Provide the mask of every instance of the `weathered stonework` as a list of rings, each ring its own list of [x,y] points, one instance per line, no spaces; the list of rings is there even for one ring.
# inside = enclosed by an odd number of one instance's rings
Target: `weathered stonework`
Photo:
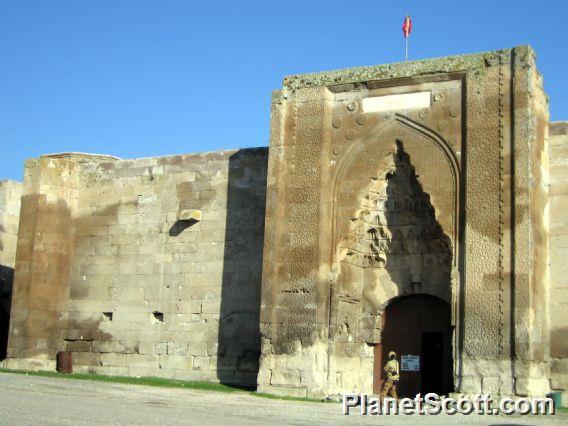
[[[377,391],[387,353],[396,346],[399,354],[419,354],[428,371],[433,353],[440,355],[438,385],[423,370],[402,373],[407,391],[437,386],[444,393],[510,395],[539,395],[568,388],[565,264],[567,235],[565,205],[566,123],[548,123],[548,103],[530,46],[499,51],[286,77],[282,89],[272,94],[270,148],[127,160],[106,156],[70,153],[43,156],[26,162],[17,246],[8,356],[2,364],[11,368],[54,369],[57,351],[72,351],[74,371],[214,381],[249,386],[268,392],[306,397]]]
[[[16,253],[20,210],[21,183],[8,180],[1,180],[0,183],[0,360],[4,358],[6,354],[8,335],[8,327],[9,323],[14,269]]]
[[[566,258],[566,253],[568,249],[568,217],[566,213],[568,206],[568,122],[563,122],[550,123],[549,130],[550,184],[550,202],[549,206],[550,228],[550,324],[551,387],[552,389],[564,391],[564,403],[568,403],[568,282],[566,278],[568,274],[568,262]]]
[[[260,346],[258,324],[264,216],[267,150],[263,148],[123,161],[115,158],[72,153],[46,156],[26,162],[22,211],[7,367],[53,368],[56,353],[63,350],[72,351],[74,370],[107,374],[172,377],[193,380],[206,380],[252,386],[256,384]],[[177,217],[185,210],[201,211],[201,219]]]
[[[373,391],[373,346],[380,344],[382,311],[395,299],[412,294],[432,295],[452,305],[454,390],[462,393],[541,394],[548,391],[548,252],[547,103],[530,47],[495,52],[287,77],[282,90],[273,96],[267,203],[265,246],[261,314],[262,354],[258,388],[265,391],[305,395],[331,394],[346,391]],[[429,106],[414,107],[403,95],[428,92]],[[388,101],[402,105],[391,111],[380,109]],[[383,102],[371,99],[394,95],[400,97]],[[481,365],[502,366],[484,370]]]

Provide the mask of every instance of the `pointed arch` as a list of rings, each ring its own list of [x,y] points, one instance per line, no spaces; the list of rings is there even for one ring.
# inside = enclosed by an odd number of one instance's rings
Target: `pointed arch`
[[[332,238],[331,251],[329,255],[330,264],[334,264],[334,259],[340,238],[339,232],[338,209],[338,198],[340,187],[346,176],[353,167],[353,163],[361,152],[373,144],[380,144],[385,152],[394,152],[391,138],[385,137],[385,133],[396,134],[398,127],[406,129],[414,133],[421,138],[430,143],[441,153],[446,162],[446,166],[450,173],[451,200],[452,212],[451,210],[452,226],[450,235],[452,239],[454,266],[458,264],[459,198],[460,167],[458,159],[449,142],[434,130],[400,113],[395,113],[388,120],[383,120],[371,128],[358,138],[353,140],[345,150],[340,154],[332,184],[333,191],[332,204],[332,225],[331,232]],[[373,173],[387,171],[388,165],[385,157],[383,163],[375,166]],[[438,164],[432,167],[440,167]]]

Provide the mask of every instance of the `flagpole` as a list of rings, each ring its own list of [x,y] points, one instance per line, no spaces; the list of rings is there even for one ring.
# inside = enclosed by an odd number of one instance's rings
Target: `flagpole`
[[[408,39],[412,29],[412,22],[409,14],[406,14],[402,28],[403,31],[403,35],[405,39],[405,61],[408,61]]]

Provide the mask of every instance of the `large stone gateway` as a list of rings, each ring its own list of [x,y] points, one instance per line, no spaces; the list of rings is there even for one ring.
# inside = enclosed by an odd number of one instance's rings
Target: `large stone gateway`
[[[414,382],[408,392],[444,390],[463,393],[542,394],[549,390],[548,216],[547,103],[531,48],[522,47],[490,53],[287,77],[282,90],[274,93],[269,163],[261,315],[262,350],[259,383],[260,390],[304,396],[354,391],[370,392],[380,386],[380,362],[404,335],[409,339],[397,349],[422,357],[419,373],[403,371],[401,381]],[[447,312],[447,326],[428,323],[442,311]],[[416,305],[403,299],[420,296],[432,298]],[[439,380],[432,384],[432,370],[439,371]],[[398,303],[398,314],[386,315]]]
[[[0,251],[3,269],[2,302],[11,301],[6,367],[54,370],[58,351],[70,352],[75,372],[216,381],[287,395],[322,397],[347,392],[378,392],[384,380],[382,369],[391,350],[403,364],[399,389],[403,396],[421,392],[508,395],[539,395],[568,388],[567,287],[566,171],[568,133],[566,123],[548,123],[548,106],[532,50],[528,46],[494,52],[287,77],[273,97],[270,147],[167,157],[123,160],[108,156],[72,153],[48,155],[26,161],[24,185],[10,184],[0,218]],[[7,341],[0,338],[0,358]],[[4,313],[1,332],[9,326]]]

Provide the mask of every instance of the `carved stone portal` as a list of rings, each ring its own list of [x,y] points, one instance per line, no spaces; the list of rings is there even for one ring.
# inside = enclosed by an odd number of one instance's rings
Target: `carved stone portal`
[[[424,191],[402,141],[397,139],[378,173],[370,179],[368,191],[360,202],[360,208],[352,220],[348,235],[342,239],[338,249],[337,268],[339,272],[337,280],[336,319],[334,330],[339,341],[364,341],[368,343],[377,343],[380,337],[380,312],[387,302],[396,297],[409,294],[431,294],[449,302],[451,297],[452,243],[436,219],[436,214],[428,193]]]
[[[531,48],[519,47],[495,52],[311,74],[288,76],[273,98],[260,321],[263,343],[258,390],[305,396],[350,392],[372,392],[374,344],[381,339],[380,312],[392,301],[405,295],[428,294],[451,304],[452,330],[452,353],[455,391],[466,394],[543,395],[549,390],[548,205],[547,104]],[[389,322],[388,311],[384,310],[385,328]]]

